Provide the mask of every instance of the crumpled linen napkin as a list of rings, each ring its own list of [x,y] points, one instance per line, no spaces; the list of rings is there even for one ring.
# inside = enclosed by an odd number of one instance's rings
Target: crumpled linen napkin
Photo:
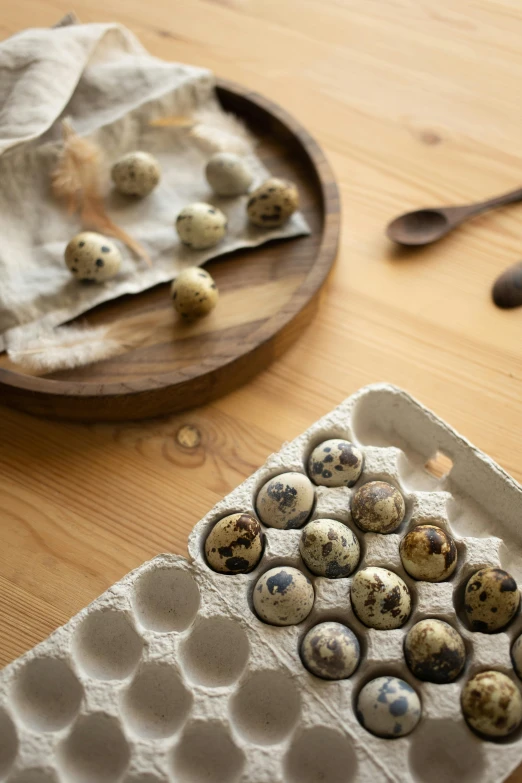
[[[172,278],[183,268],[239,248],[256,246],[272,238],[298,236],[309,232],[304,216],[297,212],[282,229],[262,230],[247,224],[244,197],[229,199],[214,197],[206,181],[203,168],[212,151],[223,149],[245,153],[255,175],[254,187],[269,174],[256,155],[251,138],[239,122],[224,113],[215,98],[213,73],[201,68],[163,61],[150,55],[127,29],[115,24],[73,24],[50,29],[31,29],[17,34],[0,45],[0,351],[69,320],[99,304],[125,294],[134,294]],[[108,166],[121,155],[133,149],[144,149],[156,155],[163,170],[160,184],[147,199],[133,201],[108,190],[107,210],[111,218],[147,249],[153,261],[151,269],[120,244],[124,259],[120,276],[102,285],[83,284],[71,278],[62,258],[67,241],[82,228],[76,215],[69,215],[50,193],[50,175],[60,149],[62,118],[69,117],[76,132],[93,140],[104,150]],[[180,208],[193,201],[208,201],[227,213],[229,224],[228,236],[218,247],[195,252],[180,244],[173,225]],[[196,117],[198,133],[190,133],[186,127],[151,127],[151,120],[177,115]]]

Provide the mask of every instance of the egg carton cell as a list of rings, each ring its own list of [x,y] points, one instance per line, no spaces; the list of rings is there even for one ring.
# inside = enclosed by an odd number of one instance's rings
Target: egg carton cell
[[[181,726],[190,710],[193,699],[192,694],[186,688],[173,667],[161,662],[145,663],[136,674],[131,683],[121,695],[120,710],[124,723],[138,736],[151,739],[169,737]]]
[[[134,570],[42,643],[0,672],[0,780],[12,783],[199,783],[301,783],[366,781],[392,783],[447,781],[497,783],[522,761],[522,727],[488,740],[474,731],[462,716],[461,695],[470,678],[487,671],[497,672],[505,688],[522,690],[512,659],[513,644],[522,632],[522,615],[508,608],[506,625],[489,634],[473,629],[466,605],[466,586],[479,569],[501,568],[522,584],[522,489],[487,457],[405,393],[388,385],[363,388],[279,451],[196,524],[189,538],[189,559],[164,554]],[[416,677],[405,657],[405,637],[419,622],[431,619],[446,623],[462,638],[465,654],[452,681],[438,683]],[[402,539],[420,525],[436,526],[455,543],[457,561],[437,582],[415,579],[401,554]],[[370,568],[391,573],[388,593],[382,591],[383,611],[401,619],[389,630],[380,629],[353,599],[352,587]],[[394,497],[400,512],[387,533],[365,531],[353,506],[354,494],[373,481],[392,486],[382,495],[385,523],[389,512],[387,497]],[[331,680],[317,674],[335,672],[335,665],[327,667],[329,638],[312,630],[322,623],[335,623],[358,650],[358,661]],[[359,544],[359,558],[351,554],[350,568],[334,567],[328,537],[346,529]],[[336,525],[323,527],[312,558],[302,559],[302,531],[307,522],[334,519]],[[284,605],[291,582],[299,587],[292,624],[275,625],[271,620],[291,617]],[[308,633],[321,648],[307,654],[322,665],[305,667],[301,648]],[[270,612],[260,612],[253,593],[262,578]],[[381,712],[378,722],[367,719],[373,693]],[[216,529],[209,558],[205,543],[216,525],[231,516]],[[409,595],[409,611],[400,606],[401,590]],[[488,595],[486,605],[501,610]],[[259,498],[269,481],[265,502]]]
[[[121,728],[119,720],[100,712],[80,716],[67,736],[59,744],[56,749],[56,757],[58,772],[63,779],[80,783],[90,783],[94,780],[104,783],[112,783],[119,780],[128,767],[130,756],[130,749]]]
[[[84,674],[90,677],[103,680],[124,679],[134,671],[141,657],[143,641],[132,625],[132,620],[123,612],[108,609],[91,612],[80,625],[74,635],[72,644],[73,654],[78,665]]]

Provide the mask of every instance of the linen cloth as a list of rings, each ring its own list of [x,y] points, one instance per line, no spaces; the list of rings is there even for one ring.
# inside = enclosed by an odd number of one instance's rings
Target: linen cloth
[[[255,176],[254,186],[269,176],[245,130],[222,110],[215,96],[213,74],[206,69],[164,61],[150,55],[127,29],[115,24],[68,24],[50,29],[28,29],[0,43],[0,351],[81,314],[99,304],[125,294],[134,294],[171,279],[183,268],[239,248],[256,246],[270,239],[308,234],[305,218],[297,212],[282,229],[259,229],[247,223],[245,203],[247,197],[222,198],[212,195],[203,171],[213,149],[239,151],[246,156]],[[108,168],[121,155],[136,148],[152,152],[160,162],[162,177],[159,185],[145,200],[123,197],[111,190],[107,177],[107,211],[111,218],[147,249],[153,261],[151,269],[118,242],[124,258],[120,275],[102,285],[82,283],[72,278],[63,261],[64,248],[70,238],[82,228],[77,215],[69,215],[50,193],[50,176],[61,147],[61,119],[69,118],[75,131],[97,143],[104,152]],[[227,214],[230,230],[218,247],[196,252],[180,244],[173,224],[180,209],[196,200],[215,204]],[[179,115],[196,117],[198,134],[190,133],[187,127],[152,128],[151,121],[162,117]]]

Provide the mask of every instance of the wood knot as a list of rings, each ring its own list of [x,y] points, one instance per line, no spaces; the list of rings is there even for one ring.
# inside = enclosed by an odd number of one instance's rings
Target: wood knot
[[[201,439],[201,434],[197,427],[191,424],[187,424],[180,427],[176,434],[176,440],[179,445],[187,449],[193,449],[200,445]]]
[[[421,141],[428,145],[435,145],[439,144],[442,140],[442,138],[439,134],[434,131],[430,130],[422,130],[419,135]]]

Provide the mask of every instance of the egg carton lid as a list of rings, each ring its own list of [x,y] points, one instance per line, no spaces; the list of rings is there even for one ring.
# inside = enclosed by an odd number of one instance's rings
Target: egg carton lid
[[[194,527],[189,539],[189,561],[174,555],[161,555],[131,572],[49,637],[0,672],[0,779],[15,783],[112,783],[157,783],[161,781],[243,783],[296,783],[364,781],[452,781],[486,783],[503,780],[522,760],[522,729],[500,741],[487,741],[472,733],[460,713],[460,691],[470,675],[489,668],[502,671],[520,686],[511,666],[510,646],[522,629],[520,614],[498,634],[471,633],[462,615],[462,592],[469,575],[482,566],[502,566],[519,581],[522,577],[522,488],[495,463],[402,390],[379,383],[360,390],[267,460],[266,464],[221,501]],[[310,616],[297,626],[277,627],[262,623],[252,611],[252,590],[261,573],[279,564],[305,569],[299,553],[300,530],[265,529],[265,547],[261,563],[250,573],[233,576],[212,572],[203,554],[205,537],[218,519],[237,511],[255,512],[255,494],[267,479],[284,471],[306,472],[306,461],[314,446],[332,436],[349,439],[365,451],[364,471],[355,489],[316,487],[312,518],[332,517],[353,528],[361,541],[362,565],[387,567],[405,579],[413,595],[413,612],[403,629],[378,631],[364,627],[353,613],[349,597],[351,578],[329,579],[312,576],[316,600]],[[404,662],[403,647],[405,632],[422,617],[437,617],[453,624],[464,638],[468,656],[465,672],[454,684],[440,685],[416,681]],[[383,674],[397,675],[410,683],[421,697],[422,719],[411,735],[387,741],[367,733],[357,719],[354,707],[359,690],[367,681]],[[358,635],[363,656],[358,669],[349,680],[322,681],[304,669],[297,650],[308,628],[326,618],[344,622]],[[439,583],[414,582],[404,571],[397,548],[403,533],[420,522],[432,522],[451,532],[457,543],[460,565],[450,580]],[[361,534],[350,520],[350,495],[363,483],[375,479],[388,481],[401,490],[406,503],[406,518],[397,535]]]

